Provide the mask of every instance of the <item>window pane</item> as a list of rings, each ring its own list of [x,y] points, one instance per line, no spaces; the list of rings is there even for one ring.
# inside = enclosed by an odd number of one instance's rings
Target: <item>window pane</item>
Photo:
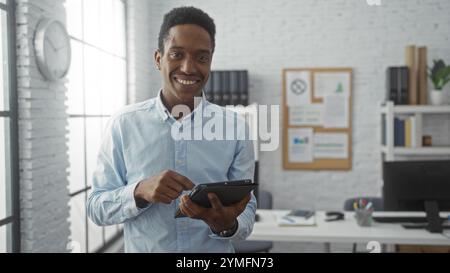
[[[102,118],[86,118],[86,147],[87,179],[88,185],[92,185],[93,174],[96,168],[97,164],[97,158],[101,142],[102,132]]]
[[[90,220],[88,220],[88,234],[89,248],[89,252],[94,252],[103,246],[103,228],[95,224]],[[87,192],[90,194],[93,191],[91,190]]]
[[[85,192],[75,196],[71,198],[70,203],[70,221],[71,239],[74,243],[73,246],[75,247],[79,246],[79,250],[82,252],[86,252],[86,225]]]
[[[83,7],[83,16],[84,22],[83,20],[84,30],[84,41],[93,45],[100,47],[101,45],[100,40],[101,42],[101,37],[100,32],[101,34],[100,23],[101,17],[100,2],[104,0],[88,0],[83,2],[84,6]]]
[[[117,55],[122,57],[126,57],[126,42],[125,24],[126,26],[125,17],[125,5],[123,1],[119,0],[112,0],[113,9],[112,7],[113,13],[113,21],[111,27],[115,30],[112,44],[114,47],[112,52]]]
[[[10,186],[10,169],[11,169],[9,157],[10,153],[9,128],[9,118],[0,117],[0,219],[3,219],[7,217],[11,216],[11,204],[10,199],[11,195]]]
[[[99,21],[100,33],[99,31],[100,38],[98,46],[102,49],[108,52],[112,53],[114,47],[113,42],[113,38],[115,35],[116,30],[114,29],[113,12],[112,8],[113,8],[111,0],[102,0],[99,2],[100,8]]]
[[[101,88],[102,106],[102,113],[105,115],[111,115],[126,104],[126,62],[122,59],[106,54],[102,54],[101,82],[100,84]]]
[[[4,226],[0,226],[0,253],[6,253],[8,249],[7,234],[7,227],[5,224]]]
[[[66,8],[67,20],[67,26],[69,34],[70,35],[79,39],[82,39],[82,8],[83,0],[66,0],[65,4]]]
[[[73,115],[75,114],[79,115],[84,114],[84,110],[83,79],[83,59],[82,44],[72,39],[71,44],[72,59],[71,66],[68,75],[68,113]]]
[[[85,188],[85,166],[84,143],[84,118],[69,118],[69,152],[70,172],[69,176],[70,188],[70,192],[72,193]]]
[[[105,242],[107,242],[111,240],[118,232],[116,226],[117,225],[111,225],[113,226],[108,226],[104,227],[105,231]]]
[[[100,65],[100,60],[101,52],[98,50],[89,46],[84,46],[85,50],[85,64],[84,68],[85,84],[85,97],[86,115],[101,115],[101,99],[100,80],[102,67]]]
[[[8,54],[7,28],[7,19],[5,10],[0,10],[0,26],[1,30],[0,41],[0,73],[0,111],[9,110],[9,101],[8,103],[9,97],[8,95],[9,91],[9,84],[8,61]]]

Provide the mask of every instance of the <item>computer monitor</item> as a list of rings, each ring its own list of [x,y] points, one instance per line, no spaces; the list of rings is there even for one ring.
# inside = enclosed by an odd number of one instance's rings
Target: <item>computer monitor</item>
[[[439,161],[396,161],[383,163],[383,179],[384,183],[383,190],[384,209],[387,211],[425,211],[428,224],[428,230],[431,232],[442,232],[442,220],[439,216],[439,211],[450,211],[450,160],[441,160]]]

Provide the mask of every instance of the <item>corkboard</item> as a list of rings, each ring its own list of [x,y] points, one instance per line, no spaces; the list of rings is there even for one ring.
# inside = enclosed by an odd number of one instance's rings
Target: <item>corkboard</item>
[[[282,70],[282,100],[283,122],[282,135],[283,133],[283,168],[286,170],[341,170],[346,171],[351,170],[352,164],[352,97],[353,89],[352,85],[353,79],[353,72],[351,68],[290,68]],[[315,83],[314,81],[316,73],[349,73],[350,83],[349,81],[348,110],[348,127],[344,128],[325,128],[322,126],[302,126],[289,124],[289,109],[287,103],[287,91],[286,87],[287,83],[286,75],[290,72],[300,72],[303,71],[310,71],[310,90],[311,94],[310,98],[312,104],[323,104],[323,99],[315,95]],[[312,162],[303,163],[299,162],[289,162],[289,157],[288,153],[289,145],[288,133],[290,128],[312,128],[314,133],[342,133],[348,136],[348,141],[347,145],[348,149],[348,158],[314,158]]]

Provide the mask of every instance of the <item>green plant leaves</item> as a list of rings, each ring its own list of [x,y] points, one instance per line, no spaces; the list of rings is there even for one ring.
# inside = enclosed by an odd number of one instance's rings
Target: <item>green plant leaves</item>
[[[430,69],[429,70],[429,76],[436,90],[442,90],[442,89],[450,80],[450,66],[446,66],[443,60],[434,60],[434,66]]]

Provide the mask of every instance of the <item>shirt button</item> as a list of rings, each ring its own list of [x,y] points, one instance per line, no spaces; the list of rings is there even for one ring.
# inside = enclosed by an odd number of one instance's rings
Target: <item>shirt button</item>
[[[177,160],[176,163],[180,165],[181,164],[184,162],[181,160]]]

